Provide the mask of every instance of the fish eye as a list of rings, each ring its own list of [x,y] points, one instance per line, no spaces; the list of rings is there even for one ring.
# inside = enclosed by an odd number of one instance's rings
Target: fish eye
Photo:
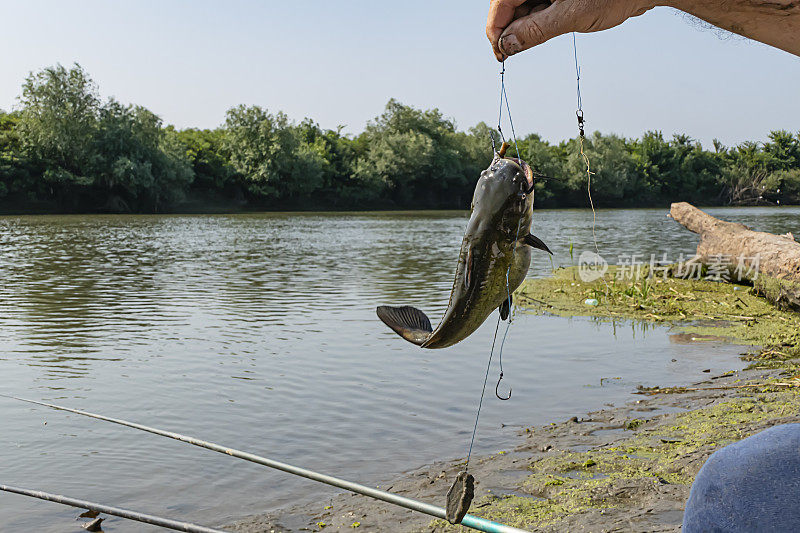
[[[524,201],[525,200],[527,196],[526,193],[521,193],[520,198],[521,201]]]

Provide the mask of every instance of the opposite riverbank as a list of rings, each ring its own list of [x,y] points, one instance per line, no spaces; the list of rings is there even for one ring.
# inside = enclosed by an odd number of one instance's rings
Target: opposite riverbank
[[[573,269],[560,269],[551,278],[528,280],[515,295],[519,313],[523,312],[674,323],[682,332],[685,343],[724,340],[753,347],[741,356],[750,363],[746,370],[716,375],[678,387],[642,389],[624,406],[580,414],[560,423],[521,430],[518,447],[473,460],[470,469],[478,482],[470,513],[523,528],[547,531],[678,531],[691,482],[708,456],[720,447],[777,424],[800,421],[800,315],[776,309],[745,286],[701,280],[650,278],[615,280],[613,268],[604,280],[583,283]],[[316,506],[301,506],[243,520],[230,527],[235,531],[312,531],[350,529],[370,531],[457,531],[463,528],[364,497],[344,494]],[[463,459],[439,462],[414,471],[380,488],[416,499],[440,503],[463,463]]]

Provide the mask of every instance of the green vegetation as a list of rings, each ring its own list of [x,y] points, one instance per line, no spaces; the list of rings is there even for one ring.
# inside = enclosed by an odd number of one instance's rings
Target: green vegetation
[[[764,428],[765,424],[781,423],[795,416],[800,405],[798,389],[772,391],[768,390],[749,397],[726,400],[707,407],[652,420],[636,428],[632,436],[607,447],[600,447],[584,452],[559,452],[531,462],[528,466],[530,473],[519,490],[528,495],[488,495],[476,501],[473,507],[475,515],[517,527],[533,530],[562,531],[572,529],[560,521],[583,513],[598,512],[647,500],[658,494],[660,486],[679,485],[687,491],[705,458],[717,449],[746,437]],[[457,531],[461,529],[436,519],[430,524],[435,531]],[[556,428],[533,429],[534,434],[544,437]]]
[[[515,301],[529,312],[543,312],[565,316],[593,316],[602,319],[636,319],[655,322],[681,322],[681,330],[699,340],[703,338],[723,337],[738,343],[760,346],[764,357],[783,359],[800,356],[800,314],[781,310],[757,294],[754,288],[742,285],[703,280],[692,280],[660,276],[649,277],[647,265],[636,271],[625,270],[622,279],[616,279],[618,274],[623,274],[622,267],[610,266],[604,277],[588,283],[581,280],[575,268],[560,268],[550,278],[526,280],[515,294]],[[598,306],[586,305],[585,300],[591,298],[598,299]]]
[[[491,159],[490,136],[494,131],[483,122],[464,132],[437,110],[419,110],[390,99],[383,113],[371,121],[361,134],[349,137],[338,130],[324,130],[310,118],[295,124],[282,112],[272,113],[255,105],[230,108],[223,125],[213,130],[174,129],[144,107],[100,99],[99,90],[78,64],[68,69],[60,65],[31,74],[23,84],[17,111],[0,113],[0,207],[1,211],[118,212],[148,212],[210,208],[237,209],[467,208],[476,178]],[[748,142],[729,149],[716,142],[711,152],[684,134],[667,141],[660,132],[647,132],[639,140],[595,133],[585,140],[593,171],[593,198],[597,206],[653,206],[681,200],[704,204],[800,203],[800,135],[775,130],[767,143]],[[537,182],[538,207],[586,207],[586,172],[575,139],[552,145],[533,134],[519,140],[520,155],[547,178]]]
[[[651,505],[660,494],[673,494],[676,499],[684,501],[693,480],[706,458],[716,450],[775,424],[796,422],[800,401],[800,314],[780,310],[755,294],[751,287],[710,281],[652,277],[643,285],[649,271],[643,267],[640,279],[615,279],[616,269],[612,266],[605,278],[588,283],[580,281],[575,268],[558,269],[551,278],[526,280],[515,296],[526,312],[542,312],[567,316],[592,316],[602,320],[627,319],[676,323],[688,342],[726,338],[738,343],[758,345],[749,356],[754,367],[776,369],[773,373],[694,387],[641,388],[642,396],[710,390],[700,403],[685,402],[682,406],[693,406],[687,411],[658,414],[649,419],[632,417],[622,420],[600,414],[580,423],[582,432],[597,429],[618,431],[620,438],[608,445],[596,446],[585,451],[553,450],[543,456],[532,457],[528,465],[528,474],[514,493],[505,495],[485,494],[471,506],[475,515],[530,530],[563,531],[578,529],[577,525],[608,522],[608,515],[612,510]],[[540,445],[571,432],[562,425],[552,424],[546,427],[525,429],[528,437]],[[457,527],[437,519],[429,525],[435,531],[459,531]],[[586,298],[598,298],[599,306],[585,305]],[[580,521],[585,514],[595,518]],[[647,410],[634,412],[640,417]]]

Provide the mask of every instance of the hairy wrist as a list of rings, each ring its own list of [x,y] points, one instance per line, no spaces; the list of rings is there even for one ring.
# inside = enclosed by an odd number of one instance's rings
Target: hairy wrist
[[[660,0],[662,5],[678,9],[720,28],[770,45],[796,55],[800,56],[800,0]]]
[[[711,12],[715,12],[722,13],[734,11],[753,11],[762,13],[779,12],[783,12],[800,9],[800,0],[658,0],[658,5],[670,7],[684,11],[691,14],[698,12],[706,13]]]

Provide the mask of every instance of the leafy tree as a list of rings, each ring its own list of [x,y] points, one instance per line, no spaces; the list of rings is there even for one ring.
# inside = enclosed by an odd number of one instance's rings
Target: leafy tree
[[[532,166],[543,177],[535,179],[535,201],[537,206],[557,206],[572,205],[579,201],[574,197],[576,192],[570,188],[575,184],[570,184],[569,177],[566,167],[567,149],[563,146],[554,146],[545,141],[537,134],[531,134],[519,141],[519,146],[522,158]]]
[[[614,135],[603,136],[596,132],[584,140],[584,153],[588,159],[591,173],[592,199],[595,205],[623,205],[633,192],[636,181],[635,160],[627,148],[625,139]],[[575,191],[586,191],[588,180],[586,169],[586,162],[580,152],[577,139],[568,143],[569,148],[566,165],[568,176],[568,185]]]
[[[788,170],[800,167],[800,132],[796,137],[786,130],[777,130],[771,132],[769,136],[770,141],[765,143],[763,147],[763,151],[768,157],[765,165],[769,171],[784,170]]]
[[[383,188],[380,181],[365,180],[354,172],[354,167],[360,153],[366,152],[364,142],[357,142],[342,134],[343,127],[339,127],[335,130],[324,130],[316,123],[310,119],[306,119],[297,127],[303,142],[315,148],[324,160],[322,171],[323,182],[316,194],[319,198],[317,204],[324,206],[355,208],[365,205],[374,205],[378,203]]]
[[[93,140],[96,130],[100,105],[96,86],[80,65],[76,64],[68,70],[60,65],[49,67],[27,77],[22,87],[20,119],[18,129],[22,150],[42,169],[42,179],[52,185],[53,193],[64,194],[72,186],[92,185],[92,177],[83,173],[93,163],[94,151]]]
[[[214,196],[234,197],[260,207],[361,208],[390,207],[419,208],[467,208],[478,174],[492,161],[491,128],[483,122],[463,132],[437,109],[421,110],[394,100],[354,138],[343,134],[341,127],[330,131],[308,118],[296,125],[280,112],[274,114],[255,105],[231,108],[220,128],[175,130],[146,108],[101,100],[96,86],[79,64],[68,68],[58,65],[30,74],[23,84],[18,111],[0,114],[0,208],[34,208],[44,210],[149,212],[178,209],[188,192],[213,201]],[[715,139],[712,150],[706,150],[688,135],[678,134],[667,140],[660,131],[648,131],[639,140],[595,133],[584,140],[584,151],[591,163],[593,200],[600,206],[653,206],[683,200],[704,204],[800,203],[800,134],[773,130],[766,143],[747,142],[728,148]],[[586,167],[575,138],[552,145],[534,133],[519,139],[520,155],[542,176],[536,179],[537,207],[587,206]],[[508,153],[516,155],[516,143]]]
[[[17,128],[19,121],[18,114],[5,113],[0,109],[0,199],[6,198],[10,194],[35,188],[35,183],[31,175],[30,164],[22,154]]]
[[[367,146],[367,152],[357,160],[354,171],[356,178],[368,183],[384,183],[385,193],[396,205],[410,207],[463,207],[469,202],[467,192],[471,193],[467,185],[476,179],[479,169],[470,157],[474,152],[461,150],[458,142],[460,138],[452,121],[444,118],[437,109],[424,111],[402,104],[392,98],[387,105],[384,113],[369,123],[365,131],[360,138]]]
[[[785,204],[798,203],[800,200],[800,168],[795,167],[790,169],[780,170],[774,172],[770,174],[770,183],[767,184],[769,188],[768,196],[778,202]]]
[[[39,195],[51,196],[64,209],[77,210],[148,211],[159,210],[180,200],[193,175],[183,146],[172,133],[165,131],[160,118],[141,106],[125,106],[112,99],[102,104],[96,86],[79,64],[69,69],[58,65],[28,76],[23,85],[17,131],[21,151],[41,177],[37,182]]]
[[[185,150],[185,155],[191,165],[194,176],[193,187],[200,190],[222,192],[238,185],[238,176],[230,161],[230,155],[226,146],[226,129],[200,129],[192,128],[176,131],[170,126],[167,131],[173,132]]]
[[[280,112],[274,115],[258,106],[239,106],[228,110],[226,120],[227,133],[224,145],[231,155],[231,163],[235,170],[242,174],[250,192],[256,196],[271,200],[294,198],[310,193],[322,185],[322,170],[325,163],[318,146],[311,145],[303,141],[300,131],[290,123],[287,116]]]
[[[134,204],[135,210],[156,211],[183,198],[184,190],[194,177],[185,148],[174,131],[164,129],[160,118],[145,108],[138,106],[125,106],[112,99],[100,109],[97,131],[94,141],[96,152],[92,167],[93,184],[99,195],[113,202],[105,206],[113,210],[129,210],[129,204]]]

